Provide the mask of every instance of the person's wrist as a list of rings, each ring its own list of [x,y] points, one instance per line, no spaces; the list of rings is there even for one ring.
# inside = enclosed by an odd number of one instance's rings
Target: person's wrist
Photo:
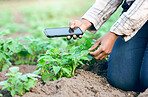
[[[81,27],[82,31],[84,32],[93,25],[92,24],[92,23],[85,19],[81,19],[82,24]]]
[[[110,31],[109,33],[110,33],[115,40],[120,37],[120,36]]]

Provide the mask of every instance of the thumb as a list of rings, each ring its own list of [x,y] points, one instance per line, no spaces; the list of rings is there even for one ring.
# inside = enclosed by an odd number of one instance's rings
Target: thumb
[[[101,40],[99,38],[91,48],[89,48],[89,51],[91,51],[97,48],[101,42]]]
[[[69,27],[73,29],[75,28],[75,24],[73,24]]]

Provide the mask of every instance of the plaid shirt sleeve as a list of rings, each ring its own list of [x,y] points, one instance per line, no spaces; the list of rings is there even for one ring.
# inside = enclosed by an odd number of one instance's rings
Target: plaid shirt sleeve
[[[135,0],[135,1],[126,13],[125,11],[111,28],[110,31],[118,35],[124,36],[124,40],[126,41],[132,38],[137,32],[145,23],[148,19],[148,0]],[[121,4],[123,0],[96,0],[95,4],[86,12],[82,18],[84,18],[90,21],[93,25],[95,29],[92,29],[96,32],[102,25],[116,10]]]
[[[122,35],[125,37],[123,37],[125,41],[127,41],[133,37],[143,25],[147,22],[148,18],[148,0],[135,0],[135,1],[126,13],[125,11],[116,22],[111,28],[110,31],[118,35]]]
[[[92,23],[95,29],[88,29],[92,31],[91,32],[95,33],[103,24],[103,23],[107,21],[108,19],[116,10],[121,4],[123,0],[96,0],[96,1],[92,7],[81,17],[85,19],[86,19]]]

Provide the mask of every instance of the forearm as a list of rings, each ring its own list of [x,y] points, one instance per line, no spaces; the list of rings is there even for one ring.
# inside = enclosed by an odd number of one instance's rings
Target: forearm
[[[93,24],[94,27],[95,28],[90,30],[95,30],[95,31],[99,29],[103,24],[103,23],[107,21],[109,17],[113,14],[122,2],[122,0],[96,0],[95,4],[84,14],[82,18],[83,18],[89,21]]]

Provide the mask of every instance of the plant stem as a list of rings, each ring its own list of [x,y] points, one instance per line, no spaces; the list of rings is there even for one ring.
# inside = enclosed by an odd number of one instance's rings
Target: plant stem
[[[36,56],[32,56],[31,63],[30,65],[34,65],[33,64],[35,57]]]
[[[60,72],[59,80],[62,76],[62,73]]]
[[[45,66],[44,71],[45,69],[47,73],[50,74],[46,68]]]
[[[73,64],[72,73],[72,78],[74,75],[74,73],[77,65],[75,64]]]
[[[1,72],[4,65],[5,62],[3,58],[1,61],[0,70]]]

